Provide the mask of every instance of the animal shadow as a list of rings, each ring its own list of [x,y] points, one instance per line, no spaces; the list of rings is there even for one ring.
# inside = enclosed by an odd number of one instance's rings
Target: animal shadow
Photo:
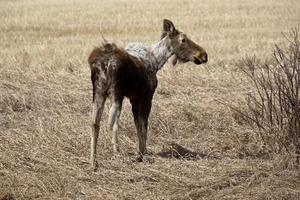
[[[161,151],[157,153],[157,155],[163,158],[171,158],[187,160],[198,160],[202,158],[205,158],[207,155],[203,153],[195,152],[184,147],[174,142],[167,142],[163,147]]]

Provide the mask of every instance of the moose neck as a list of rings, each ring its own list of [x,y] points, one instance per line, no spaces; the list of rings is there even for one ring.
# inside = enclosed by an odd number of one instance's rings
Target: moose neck
[[[167,61],[173,54],[172,50],[171,52],[171,47],[170,42],[167,37],[164,37],[163,39],[158,42],[158,43],[153,45],[151,51],[156,59],[157,61],[157,71],[161,69]]]

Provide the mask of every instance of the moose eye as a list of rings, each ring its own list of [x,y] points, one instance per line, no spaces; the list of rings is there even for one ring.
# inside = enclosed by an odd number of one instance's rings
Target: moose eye
[[[183,43],[187,42],[186,41],[186,39],[184,38],[180,41]]]

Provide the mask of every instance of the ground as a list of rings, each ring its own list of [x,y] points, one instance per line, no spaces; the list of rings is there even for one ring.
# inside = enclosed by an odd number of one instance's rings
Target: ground
[[[91,0],[52,0],[48,1],[36,0],[1,0],[0,6],[0,197],[20,199],[300,199],[300,178],[299,171],[289,165],[288,156],[270,154],[265,150],[256,134],[222,101],[238,107],[242,107],[245,94],[253,89],[239,69],[243,57],[256,55],[261,60],[270,58],[275,42],[280,44],[285,40],[282,34],[299,25],[300,19],[300,5],[298,0],[275,1],[208,0],[175,1],[167,0],[154,1],[150,0],[105,0],[101,1]],[[137,148],[137,138],[128,100],[125,101],[121,117],[121,130],[120,137],[121,157],[113,157],[111,137],[107,131],[107,106],[103,117],[97,155],[99,164],[99,169],[95,173],[89,168],[90,120],[92,93],[87,57],[93,48],[100,45],[103,37],[123,47],[128,43],[137,41],[152,44],[159,40],[164,17],[172,20],[177,28],[185,33],[208,52],[208,64],[197,66],[192,63],[174,66],[167,64],[158,74],[159,85],[155,94],[150,119],[148,146],[149,154],[143,163],[133,162]],[[198,154],[194,159],[165,157],[158,155],[163,149],[168,149],[170,141]]]

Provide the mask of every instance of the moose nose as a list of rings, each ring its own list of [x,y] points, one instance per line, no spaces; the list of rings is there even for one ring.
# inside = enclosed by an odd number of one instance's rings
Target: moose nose
[[[206,63],[208,61],[208,57],[207,53],[204,53],[201,58],[202,63]]]

